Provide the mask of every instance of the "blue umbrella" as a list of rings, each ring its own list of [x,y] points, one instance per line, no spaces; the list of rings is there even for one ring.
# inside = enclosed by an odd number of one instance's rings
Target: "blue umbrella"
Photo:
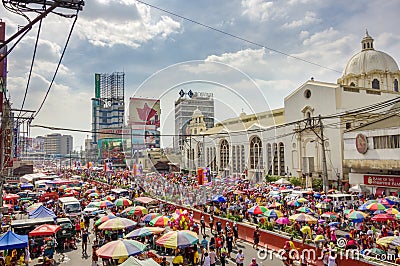
[[[387,213],[383,210],[378,210],[372,213],[375,215],[378,214]]]
[[[225,197],[221,195],[218,195],[213,198],[212,199],[213,202],[224,203],[226,202],[226,198]]]
[[[337,226],[339,225],[339,222],[332,222],[328,224],[330,227]]]
[[[369,210],[367,208],[367,206],[370,204],[364,203],[366,204],[362,204],[362,205],[358,207],[358,210],[363,211]]]

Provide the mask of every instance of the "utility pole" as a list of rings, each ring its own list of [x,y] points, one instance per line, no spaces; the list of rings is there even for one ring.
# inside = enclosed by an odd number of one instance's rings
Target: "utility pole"
[[[328,189],[328,185],[327,166],[325,149],[325,141],[323,133],[323,125],[321,115],[319,115],[319,123],[321,134],[321,138],[320,136],[321,141],[322,151],[322,173],[323,185],[323,189],[325,193],[325,195],[327,195]]]

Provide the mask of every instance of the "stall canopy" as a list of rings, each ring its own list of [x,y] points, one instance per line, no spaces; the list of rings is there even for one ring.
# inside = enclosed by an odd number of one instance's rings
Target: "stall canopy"
[[[143,260],[140,260],[134,257],[130,256],[126,261],[119,265],[122,266],[158,266],[160,265],[151,258]]]
[[[32,189],[34,187],[33,184],[29,183],[24,183],[20,185],[20,188],[23,189]]]
[[[285,185],[290,185],[291,183],[291,182],[283,178],[280,179],[274,182],[274,184]]]
[[[358,192],[360,193],[369,191],[365,188],[361,186],[363,185],[358,184],[353,186],[349,189],[349,192]]]
[[[1,236],[0,239],[0,250],[8,250],[13,249],[24,248],[28,246],[28,236],[26,235],[18,235],[11,231],[8,231],[8,232]]]
[[[139,197],[134,200],[137,202],[139,202],[144,204],[157,203],[157,200],[152,198],[146,197]]]
[[[29,236],[31,237],[38,236],[49,236],[53,235],[58,232],[61,228],[59,225],[54,225],[44,224],[40,226],[29,232]]]
[[[35,210],[30,213],[29,214],[29,219],[41,218],[52,217],[52,218],[56,218],[56,216],[53,211],[49,209],[42,205]]]

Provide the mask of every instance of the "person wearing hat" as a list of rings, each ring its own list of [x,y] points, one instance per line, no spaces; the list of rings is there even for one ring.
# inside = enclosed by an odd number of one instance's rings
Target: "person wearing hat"
[[[252,260],[250,264],[250,266],[258,266],[257,261],[256,263],[256,258],[252,258]]]

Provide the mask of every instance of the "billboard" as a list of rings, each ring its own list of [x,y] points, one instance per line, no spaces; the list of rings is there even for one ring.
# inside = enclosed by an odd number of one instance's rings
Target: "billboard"
[[[143,127],[143,129],[132,129],[132,149],[135,150],[151,148],[159,148],[160,146],[160,132],[156,130],[152,129],[152,127],[148,128],[149,127]]]
[[[99,139],[98,142],[98,146],[99,156],[103,162],[107,159],[107,162],[112,163],[112,165],[124,165],[125,163],[125,156],[124,147],[126,147],[126,141],[128,141],[121,138],[108,138],[106,139]]]
[[[96,72],[95,77],[95,98],[99,98],[101,97],[100,88],[100,74],[97,74]]]
[[[129,116],[128,120],[130,125],[139,125],[152,126],[154,130],[160,127],[160,117],[161,113],[160,100],[149,99],[141,98],[130,98],[129,107]]]

